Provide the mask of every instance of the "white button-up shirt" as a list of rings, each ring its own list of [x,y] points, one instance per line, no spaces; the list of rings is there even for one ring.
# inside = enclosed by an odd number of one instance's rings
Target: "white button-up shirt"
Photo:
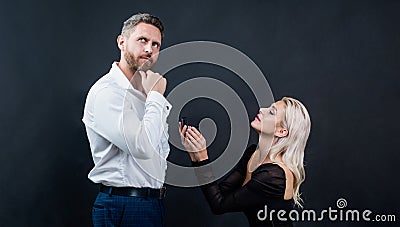
[[[134,89],[115,61],[110,71],[92,86],[87,96],[83,117],[94,163],[94,167],[90,172],[88,176],[91,181],[109,186],[122,187],[142,187],[159,188],[163,185],[167,166],[166,159],[170,150],[168,142],[168,127],[166,120],[172,105],[158,92],[151,91],[147,94],[147,98],[139,91]]]

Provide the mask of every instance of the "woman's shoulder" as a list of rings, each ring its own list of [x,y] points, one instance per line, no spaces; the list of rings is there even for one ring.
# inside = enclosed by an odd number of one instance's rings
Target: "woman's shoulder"
[[[260,165],[254,172],[261,173],[266,173],[273,174],[278,176],[280,175],[285,176],[285,170],[282,166],[277,163],[264,163]]]
[[[263,163],[253,172],[252,177],[256,180],[260,182],[272,183],[275,184],[280,184],[284,185],[288,177],[287,174],[288,174],[285,169],[281,164],[275,163]]]
[[[292,172],[284,163],[280,162],[275,162],[271,164],[274,164],[275,166],[279,166],[280,168],[283,172],[284,173],[287,180],[293,180],[294,176]]]
[[[253,179],[262,184],[263,185],[267,185],[271,186],[274,185],[274,186],[279,188],[285,192],[287,188],[291,188],[293,187],[292,183],[294,178],[294,176],[291,170],[283,163],[264,163],[255,171],[253,173]],[[288,193],[284,193],[284,195],[288,194],[288,197],[284,199],[290,199],[291,197],[292,192],[288,189]]]
[[[277,162],[275,163],[271,163],[275,166],[279,166],[281,174],[280,172],[280,176],[281,175],[283,174],[284,178],[284,182],[280,182],[280,184],[285,184],[285,188],[284,199],[287,200],[292,199],[293,197],[293,190],[294,176],[293,172],[283,163],[281,162]]]
[[[261,165],[259,167],[256,171],[261,172],[265,172],[274,173],[278,175],[282,175],[286,177],[284,178],[293,178],[293,174],[291,170],[283,163],[279,162],[267,162],[269,163],[264,163]]]
[[[286,179],[284,169],[278,165],[273,163],[264,163],[257,168],[252,174],[251,180],[249,182],[248,187],[254,191],[262,192],[264,196],[265,195],[276,197],[283,197],[285,193],[286,183]]]

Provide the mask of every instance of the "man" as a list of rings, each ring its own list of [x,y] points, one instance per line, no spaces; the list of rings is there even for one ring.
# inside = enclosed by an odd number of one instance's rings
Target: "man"
[[[166,160],[169,150],[166,118],[171,108],[170,103],[163,97],[166,87],[166,79],[160,75],[149,70],[157,60],[163,35],[163,25],[157,17],[149,14],[136,14],[124,22],[121,34],[117,37],[117,42],[121,55],[120,61],[113,63],[109,72],[101,78],[91,87],[86,100],[83,119],[86,129],[95,166],[90,172],[88,176],[91,181],[100,184],[100,191],[93,206],[92,215],[94,226],[164,226],[164,212],[163,199],[165,192],[163,185],[167,165]]]

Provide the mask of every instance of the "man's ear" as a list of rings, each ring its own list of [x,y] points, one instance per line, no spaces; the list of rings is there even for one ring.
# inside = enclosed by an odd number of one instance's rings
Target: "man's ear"
[[[275,133],[274,133],[276,137],[282,138],[287,136],[288,134],[288,130],[286,128],[280,127],[276,129]]]
[[[117,44],[119,48],[121,51],[125,51],[125,41],[126,41],[124,36],[120,35],[117,37]]]

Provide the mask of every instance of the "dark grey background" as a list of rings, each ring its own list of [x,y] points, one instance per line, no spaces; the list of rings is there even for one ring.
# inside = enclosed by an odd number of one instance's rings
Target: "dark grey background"
[[[149,12],[159,16],[164,21],[166,32],[163,48],[186,41],[207,40],[228,44],[248,55],[261,69],[267,77],[275,97],[292,96],[306,103],[312,118],[312,130],[306,153],[306,180],[302,188],[306,208],[319,210],[335,208],[337,199],[346,198],[349,209],[370,209],[375,214],[396,214],[400,219],[398,191],[399,134],[400,63],[400,1],[218,1],[64,1],[52,1],[2,0],[0,4],[0,17],[1,47],[0,52],[1,96],[0,208],[0,226],[91,226],[91,206],[98,188],[87,179],[87,174],[93,165],[81,117],[87,91],[98,78],[109,70],[111,63],[119,58],[116,37],[123,21],[136,12]],[[198,188],[184,189],[169,186],[166,204],[168,226],[246,226],[247,222],[242,214],[236,213],[216,216],[211,213]],[[297,223],[297,226],[364,226],[366,223],[328,221],[324,223],[309,222]],[[184,78],[170,74],[167,93]],[[255,101],[242,87],[244,102],[251,103]],[[250,115],[255,114],[258,106],[248,105]],[[387,223],[368,223],[371,226],[395,226]],[[257,141],[253,131],[249,142]],[[188,157],[182,155],[183,162],[188,162]],[[180,152],[172,147],[171,153]]]

